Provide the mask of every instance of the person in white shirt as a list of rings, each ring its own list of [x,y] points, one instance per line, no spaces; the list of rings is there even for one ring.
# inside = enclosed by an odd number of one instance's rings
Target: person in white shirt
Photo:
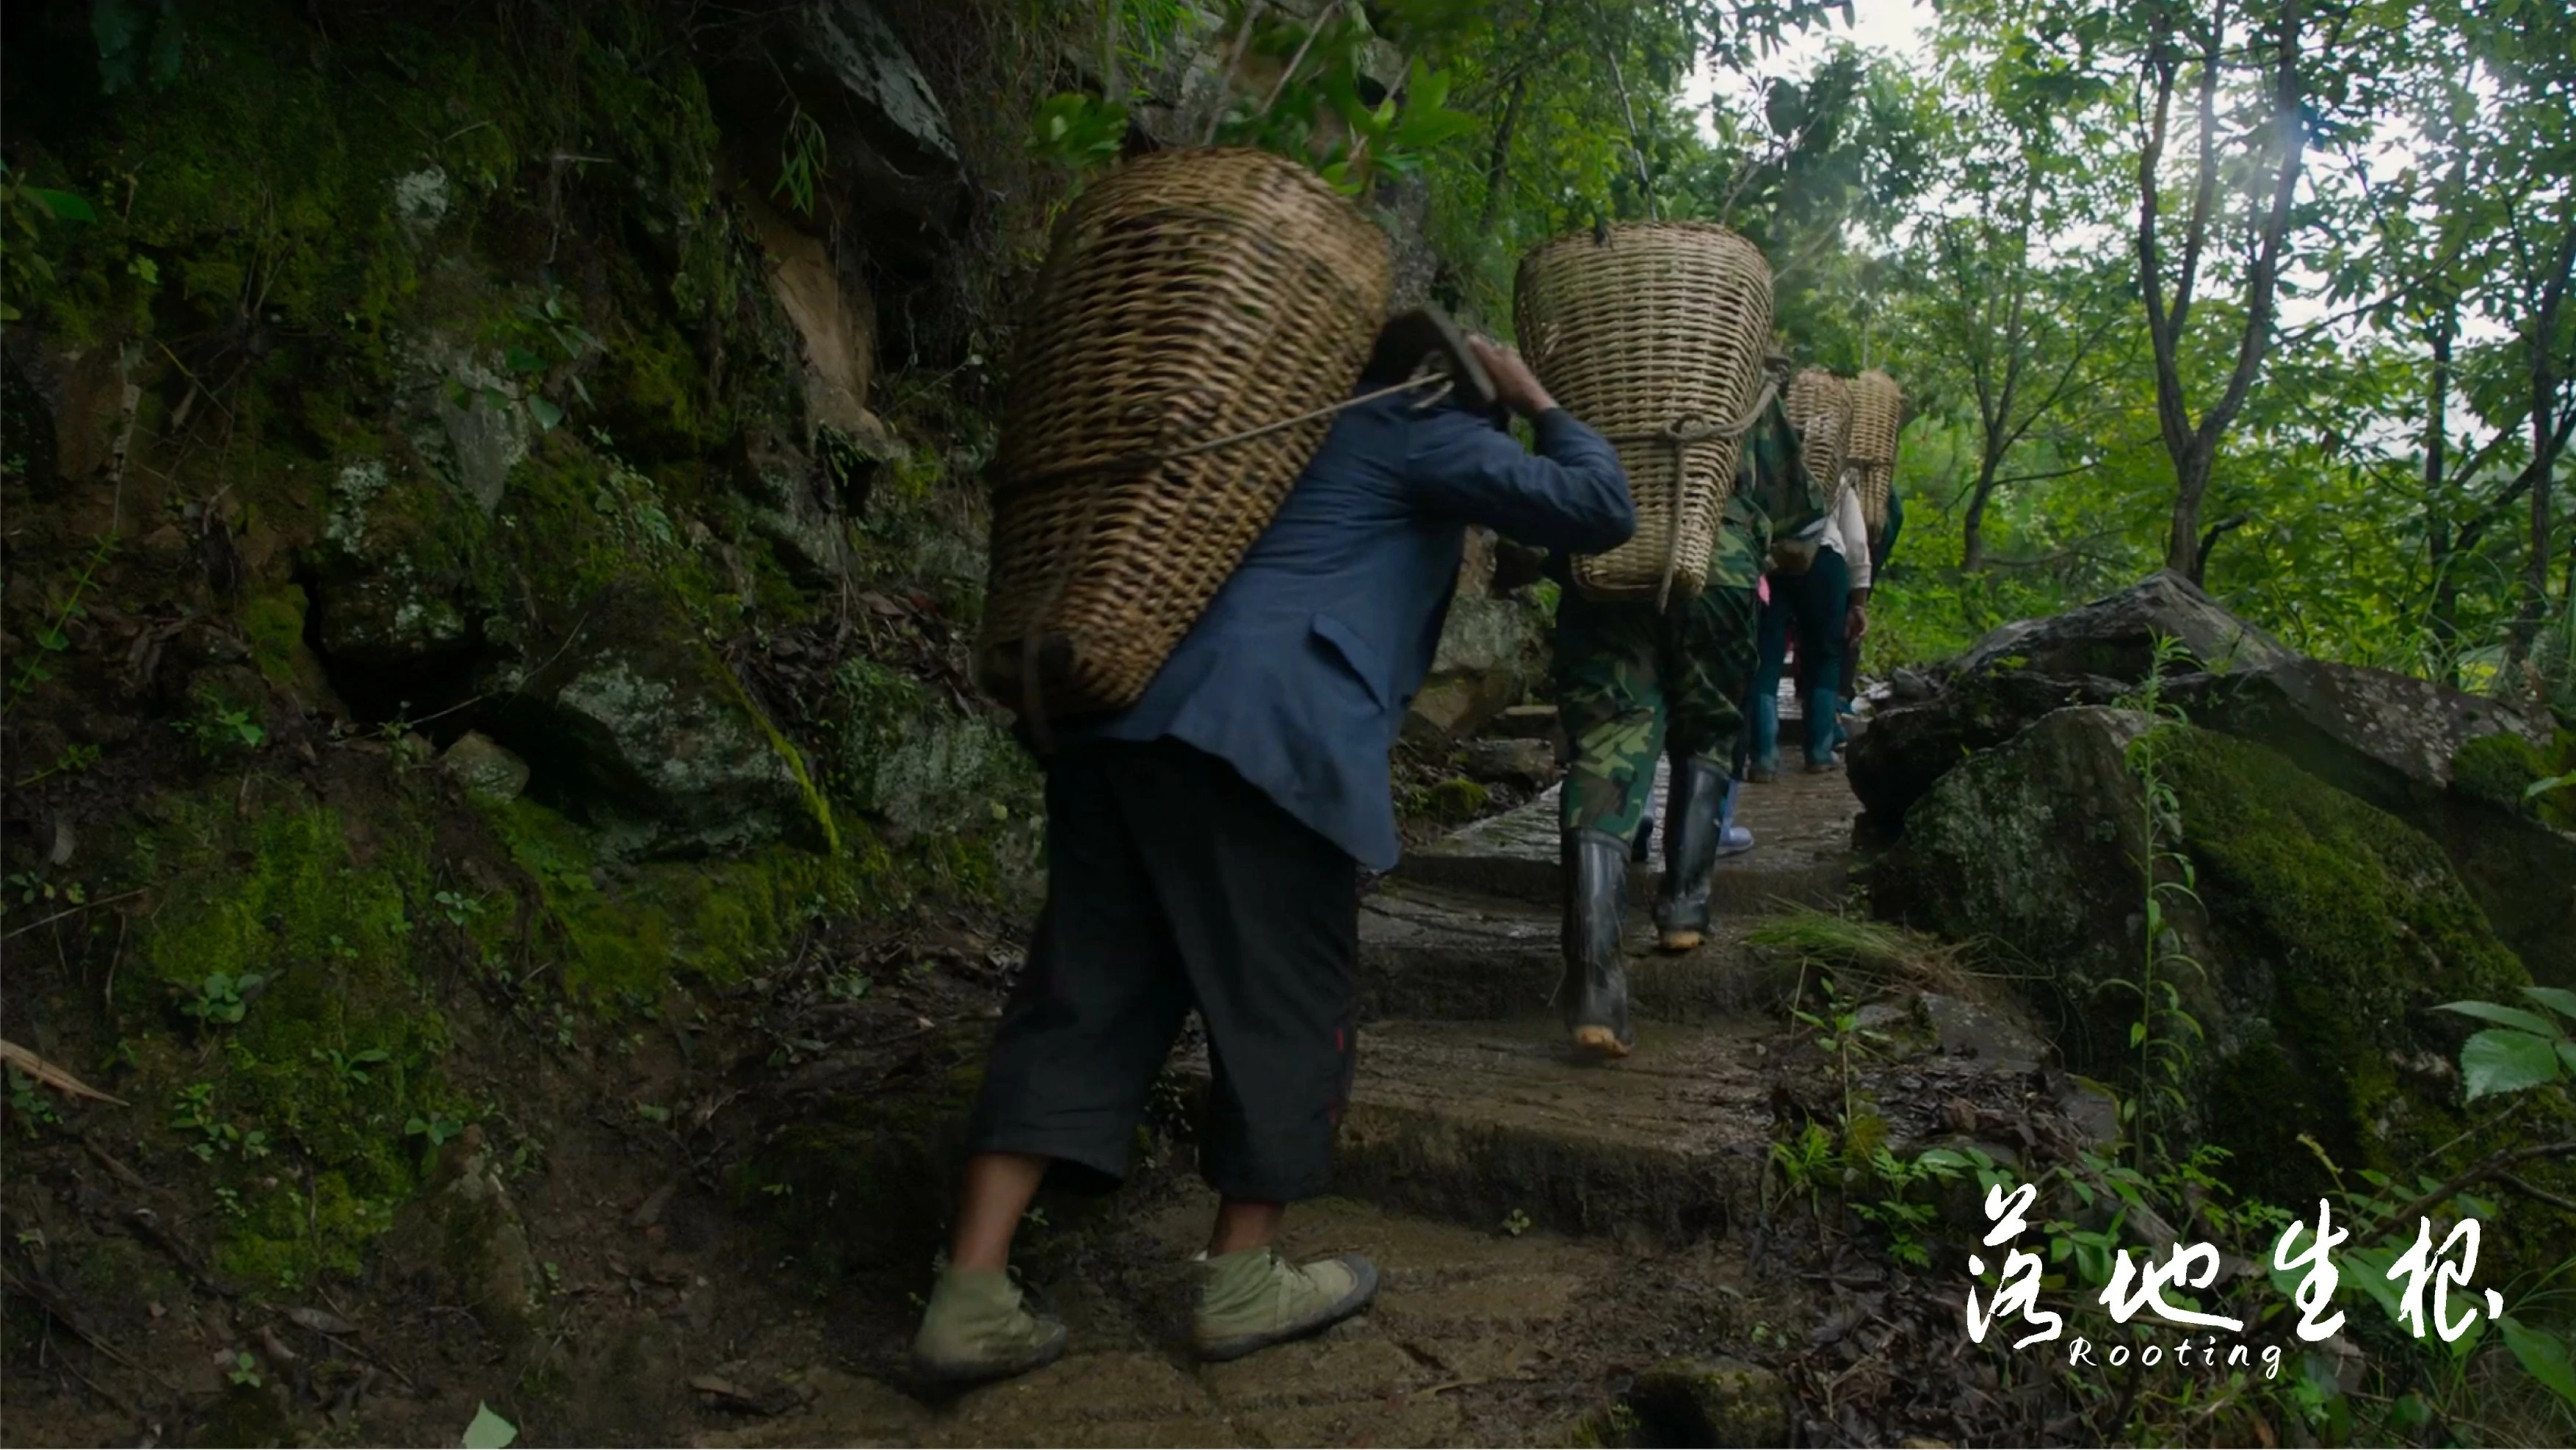
[[[1837,482],[1834,507],[1800,538],[1815,543],[1814,561],[1803,573],[1771,572],[1768,598],[1761,615],[1759,658],[1748,707],[1748,779],[1758,783],[1776,780],[1778,767],[1778,689],[1785,669],[1790,628],[1797,630],[1802,675],[1810,682],[1804,698],[1806,771],[1816,774],[1831,771],[1840,730],[1837,713],[1841,658],[1847,643],[1866,632],[1866,603],[1872,579],[1869,536],[1858,495],[1847,476]]]

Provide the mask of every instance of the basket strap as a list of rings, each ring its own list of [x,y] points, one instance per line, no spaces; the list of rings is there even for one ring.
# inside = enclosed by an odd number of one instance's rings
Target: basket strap
[[[1014,482],[1015,490],[1093,472],[1145,470],[1187,457],[1233,445],[1404,392],[1428,390],[1415,407],[1428,407],[1452,391],[1453,383],[1444,373],[1432,372],[1263,425],[1178,448],[1044,470]],[[1029,728],[1034,751],[1041,759],[1052,753],[1052,736],[1045,719],[1038,665],[1040,638],[1037,628],[1025,630],[1021,643],[1021,716]],[[1088,496],[1073,546],[1064,549],[1047,590],[1046,599],[1032,617],[1040,622],[1053,616],[1072,580],[1073,566],[1097,521],[1099,490]]]
[[[1767,381],[1750,409],[1736,419],[1713,423],[1696,421],[1688,415],[1676,417],[1657,430],[1611,436],[1609,441],[1615,446],[1669,441],[1673,449],[1672,491],[1667,530],[1667,553],[1657,593],[1658,612],[1668,609],[1672,583],[1676,575],[1681,538],[1681,517],[1685,496],[1685,466],[1688,445],[1723,436],[1741,437],[1752,429],[1769,410],[1778,394],[1777,379]]]
[[[1429,374],[1362,394],[1279,420],[1215,438],[1157,452],[1132,453],[1106,459],[1060,465],[1008,481],[1006,487],[1014,491],[1089,473],[1141,470],[1244,442],[1403,392],[1437,386],[1438,390],[1425,403],[1450,388],[1445,374]]]

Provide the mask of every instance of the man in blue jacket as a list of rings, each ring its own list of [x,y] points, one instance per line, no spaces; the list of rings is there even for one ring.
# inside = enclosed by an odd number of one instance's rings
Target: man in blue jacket
[[[1193,1327],[1201,1356],[1223,1360],[1323,1328],[1366,1306],[1377,1271],[1356,1254],[1297,1267],[1272,1252],[1287,1202],[1322,1194],[1355,1064],[1358,868],[1389,868],[1399,855],[1388,755],[1436,650],[1471,523],[1538,546],[1592,554],[1626,541],[1636,524],[1624,474],[1610,445],[1558,408],[1515,354],[1474,341],[1501,404],[1534,420],[1536,456],[1477,412],[1400,395],[1347,408],[1263,535],[1131,708],[1060,727],[1047,781],[1048,894],[1027,968],[1000,1025],[971,1127],[961,1207],[913,1352],[923,1375],[952,1383],[1026,1372],[1061,1353],[1064,1327],[1029,1313],[1006,1273],[1011,1236],[1043,1178],[1103,1191],[1123,1179],[1149,1087],[1193,1006],[1207,1029],[1214,1078],[1201,1169],[1221,1196]]]

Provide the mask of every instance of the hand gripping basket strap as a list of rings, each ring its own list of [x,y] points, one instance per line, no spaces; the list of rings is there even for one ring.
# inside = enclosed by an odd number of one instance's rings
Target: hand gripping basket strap
[[[1695,222],[1643,222],[1561,236],[1533,250],[1519,264],[1515,303],[1518,338],[1540,380],[1566,408],[1620,447],[1639,515],[1632,539],[1612,550],[1575,559],[1574,582],[1588,597],[1647,601],[1694,593],[1701,587],[1722,507],[1735,482],[1738,433],[1697,422],[1737,417],[1760,388],[1771,319],[1770,271],[1756,247],[1725,227]],[[1690,436],[1678,441],[1671,431],[1677,418]]]
[[[1353,204],[1300,165],[1259,151],[1215,149],[1158,153],[1120,167],[1089,187],[1060,220],[1021,332],[993,468],[993,551],[977,674],[992,695],[1056,717],[1132,704],[1268,522],[1323,438],[1333,406],[1348,397],[1384,316],[1392,278],[1384,235]]]

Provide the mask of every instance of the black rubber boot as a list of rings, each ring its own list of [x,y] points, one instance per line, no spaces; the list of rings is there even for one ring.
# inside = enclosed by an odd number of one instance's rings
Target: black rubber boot
[[[1718,857],[1728,779],[1722,767],[1693,757],[1672,762],[1666,807],[1665,868],[1653,909],[1661,950],[1684,953],[1701,945],[1710,924],[1711,873]]]
[[[1599,832],[1576,829],[1562,836],[1565,907],[1562,942],[1567,971],[1557,993],[1576,1054],[1593,1058],[1623,1058],[1634,1044],[1620,947],[1630,843]]]

